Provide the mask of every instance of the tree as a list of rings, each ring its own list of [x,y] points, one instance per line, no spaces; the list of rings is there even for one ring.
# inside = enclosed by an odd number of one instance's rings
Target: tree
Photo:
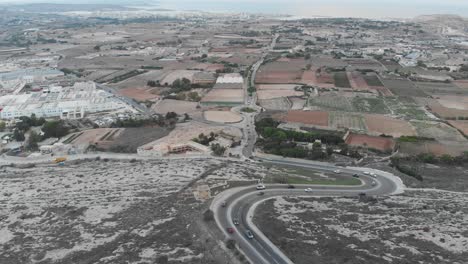
[[[211,150],[212,150],[214,155],[216,156],[220,156],[224,155],[224,154],[226,150],[226,148],[217,143],[216,144],[212,144],[211,146]]]
[[[154,87],[158,86],[156,85],[158,84],[154,81],[152,80],[148,80],[150,81],[147,81],[147,86]]]
[[[172,119],[176,119],[178,117],[177,113],[173,112],[168,112],[165,117],[167,120]]]
[[[20,130],[16,128],[14,131],[13,136],[16,141],[21,142],[19,141],[24,141],[25,139],[24,133]]]
[[[58,121],[49,121],[45,123],[42,127],[42,131],[44,132],[44,138],[48,138],[52,137],[59,138],[64,136],[68,134],[69,129],[65,126],[64,121],[60,120]]]
[[[35,131],[31,131],[29,135],[29,137],[26,145],[26,149],[33,151],[35,151],[39,149],[38,143],[41,139],[41,138]]]
[[[213,221],[214,219],[214,214],[212,210],[209,209],[207,210],[203,213],[203,217],[204,221]]]
[[[176,79],[172,84],[172,92],[188,91],[191,90],[191,82],[190,80],[186,78],[181,78],[183,79]]]

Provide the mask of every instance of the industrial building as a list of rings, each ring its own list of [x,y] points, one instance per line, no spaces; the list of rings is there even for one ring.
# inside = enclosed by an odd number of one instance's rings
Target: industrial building
[[[111,94],[105,91],[97,89],[95,83],[91,82],[81,82],[69,87],[54,86],[50,86],[46,89],[35,92],[20,94],[5,95],[0,97],[0,119],[14,119],[23,116],[30,116],[34,114],[39,117],[82,118],[87,113],[92,113],[104,111],[123,110],[133,110],[130,106]]]
[[[12,90],[16,89],[18,86],[18,84],[26,84],[36,82],[41,82],[46,80],[46,79],[64,76],[64,73],[58,70],[48,68],[44,69],[40,69],[32,68],[30,69],[23,69],[5,73],[0,73],[0,85],[3,89]]]

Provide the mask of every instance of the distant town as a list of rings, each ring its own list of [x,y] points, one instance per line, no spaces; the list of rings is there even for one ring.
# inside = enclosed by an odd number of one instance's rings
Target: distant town
[[[26,4],[0,6],[0,206],[0,263],[396,263],[405,260],[412,263],[465,263],[468,256],[468,236],[466,232],[468,164],[468,19],[453,15],[427,15],[405,20],[375,20],[355,18],[296,18],[286,15],[220,13],[131,8],[115,5]],[[379,221],[389,221],[379,232]],[[427,188],[444,190],[439,192],[421,191]]]

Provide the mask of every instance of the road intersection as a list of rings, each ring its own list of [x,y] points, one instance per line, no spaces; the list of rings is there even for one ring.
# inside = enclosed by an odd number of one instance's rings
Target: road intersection
[[[244,253],[251,263],[260,264],[279,263],[294,263],[280,251],[255,225],[252,221],[253,216],[256,206],[268,199],[281,196],[294,196],[298,197],[307,196],[358,196],[364,193],[367,195],[390,195],[398,192],[401,186],[401,182],[399,178],[376,171],[376,178],[363,174],[363,168],[349,168],[337,167],[332,164],[320,163],[314,163],[284,160],[280,161],[263,159],[261,161],[275,163],[280,165],[297,166],[303,167],[323,172],[330,172],[339,168],[342,174],[352,178],[354,174],[359,174],[362,184],[355,186],[305,185],[296,185],[294,189],[289,189],[287,185],[267,185],[267,189],[262,191],[256,190],[255,186],[243,187],[228,190],[216,196],[210,208],[213,210],[218,227],[223,230],[227,239],[234,239],[239,247]],[[254,234],[254,239],[249,239],[244,235],[248,229]],[[231,234],[225,230],[229,227],[234,228],[235,232]],[[305,192],[305,188],[311,188],[312,192]],[[371,181],[376,181],[377,185],[373,186]],[[238,221],[238,225],[234,225],[234,219]]]

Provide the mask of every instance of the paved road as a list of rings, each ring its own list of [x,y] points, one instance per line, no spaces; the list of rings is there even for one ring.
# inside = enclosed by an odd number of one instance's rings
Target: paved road
[[[245,105],[258,111],[257,112],[251,113],[242,113],[246,121],[247,127],[244,128],[245,143],[243,148],[242,153],[246,158],[251,157],[253,152],[255,143],[257,139],[257,135],[255,129],[255,116],[261,111],[261,107],[256,106],[257,97],[257,93],[253,93],[251,97],[247,91],[247,89],[250,85],[252,88],[255,84],[256,73],[264,61],[269,52],[274,49],[279,36],[277,33],[273,38],[271,43],[265,50],[261,57],[256,63],[252,65],[250,72],[250,76],[244,92],[245,96]]]
[[[214,212],[218,226],[222,229],[227,237],[235,240],[241,249],[251,262],[256,264],[285,263],[293,263],[276,246],[271,243],[252,222],[252,217],[255,205],[267,199],[277,196],[356,196],[363,192],[367,195],[385,195],[392,194],[398,188],[396,181],[378,174],[376,179],[363,174],[361,169],[356,169],[337,167],[333,165],[322,163],[313,164],[305,162],[287,161],[282,161],[263,159],[266,162],[270,162],[292,166],[299,166],[323,172],[329,172],[339,169],[344,176],[351,177],[355,172],[359,174],[363,185],[357,186],[328,186],[306,185],[296,185],[294,189],[288,189],[286,185],[267,185],[264,195],[260,195],[255,186],[232,189],[218,195],[214,201],[211,207]],[[245,230],[251,230],[254,234],[254,239],[247,239],[245,235]],[[235,234],[227,234],[226,227],[235,227]],[[235,226],[232,219],[238,219],[239,225]],[[305,192],[304,188],[312,188],[313,192]],[[221,205],[225,200],[227,204],[226,208]],[[376,185],[372,186],[372,181],[376,181]]]

